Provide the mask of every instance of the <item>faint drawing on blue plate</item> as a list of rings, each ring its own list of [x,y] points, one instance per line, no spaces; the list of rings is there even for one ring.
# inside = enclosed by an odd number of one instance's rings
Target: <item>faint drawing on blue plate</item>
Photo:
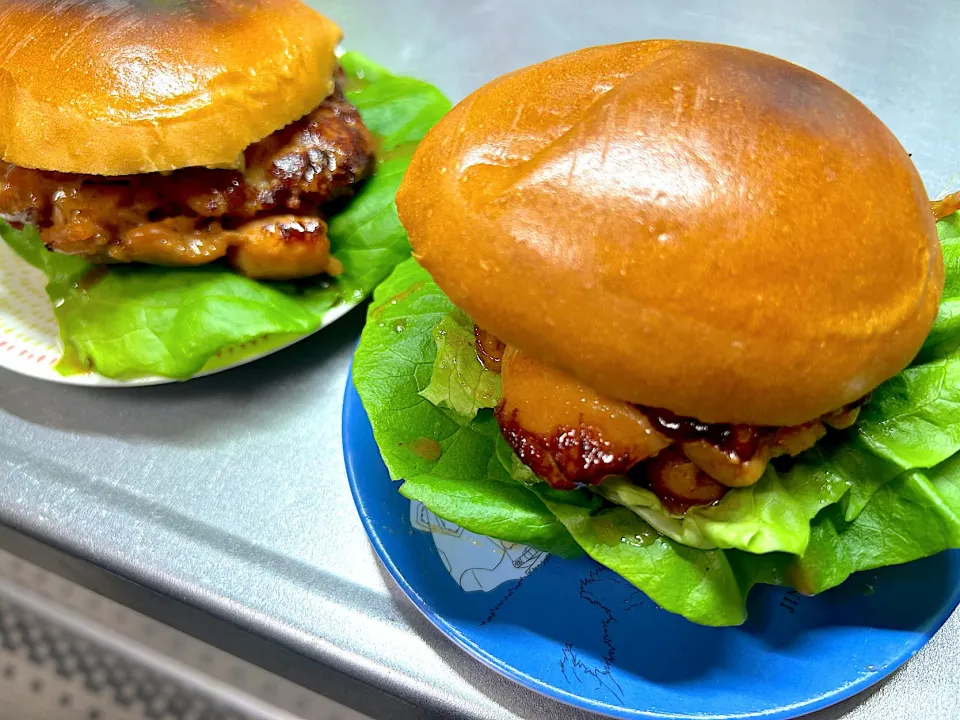
[[[438,552],[448,572],[463,590],[470,592],[478,591],[489,592],[503,583],[518,580],[527,576],[547,558],[547,553],[522,545],[501,541],[473,533],[440,518],[418,501],[410,501],[410,520],[414,528],[431,534]]]

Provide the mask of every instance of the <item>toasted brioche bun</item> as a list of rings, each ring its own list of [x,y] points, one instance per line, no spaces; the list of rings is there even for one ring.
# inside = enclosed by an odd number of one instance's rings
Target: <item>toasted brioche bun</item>
[[[905,367],[916,354],[933,323],[943,285],[942,256],[927,196],[909,156],[882,122],[850,94],[807,70],[766,55],[727,46],[673,41],[650,41],[587,49],[501,77],[464,100],[421,142],[396,200],[416,257],[456,305],[468,312],[479,326],[611,397],[711,421],[791,426],[856,400]]]
[[[4,160],[25,167],[102,176],[167,171],[190,166],[236,167],[244,148],[308,113],[332,92],[336,45],[342,36],[338,27],[297,0],[110,0],[9,0],[0,5],[0,148]]]

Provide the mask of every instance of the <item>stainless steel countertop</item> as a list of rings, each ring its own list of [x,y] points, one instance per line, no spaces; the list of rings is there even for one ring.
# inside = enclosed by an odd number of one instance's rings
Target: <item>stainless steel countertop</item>
[[[363,318],[361,310],[287,351],[240,369],[185,384],[143,389],[81,389],[41,383],[0,371],[0,522],[186,604],[200,608],[414,703],[415,711],[471,717],[589,717],[520,688],[467,657],[427,623],[381,571],[364,535],[347,487],[340,446],[340,408],[346,373]],[[346,47],[364,52],[393,70],[433,81],[454,100],[503,72],[587,45],[650,37],[680,37],[738,44],[779,55],[818,71],[856,94],[891,127],[912,154],[932,195],[941,192],[960,171],[960,90],[955,79],[960,60],[955,4],[949,0],[814,0],[786,2],[688,0],[656,1],[411,0],[389,3],[372,0],[318,0],[312,3],[342,24]],[[960,616],[955,616],[930,646],[877,693],[819,716],[862,720],[922,717],[937,720],[960,717]]]

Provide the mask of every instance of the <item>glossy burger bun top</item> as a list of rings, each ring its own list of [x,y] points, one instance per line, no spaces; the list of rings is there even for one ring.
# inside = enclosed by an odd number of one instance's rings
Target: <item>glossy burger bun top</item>
[[[942,256],[926,192],[906,152],[883,123],[851,95],[816,74],[773,57],[727,46],[673,41],[649,41],[587,49],[512,73],[488,84],[459,104],[420,144],[396,200],[416,257],[450,298],[486,330],[609,396],[713,422],[789,425],[805,422],[857,399],[905,367],[917,353],[935,318],[943,283]]]
[[[297,0],[6,0],[0,4],[0,148],[4,160],[26,167],[77,173],[113,175],[166,171],[192,166],[236,167],[244,148],[308,113],[332,92],[336,47],[341,37],[340,28]]]

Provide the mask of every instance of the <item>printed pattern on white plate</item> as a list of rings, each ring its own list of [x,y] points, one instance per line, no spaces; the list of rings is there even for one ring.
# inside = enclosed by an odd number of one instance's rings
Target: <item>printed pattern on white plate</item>
[[[66,376],[59,373],[55,366],[62,356],[63,350],[59,337],[59,330],[51,302],[45,290],[46,279],[43,273],[29,265],[4,243],[0,241],[0,367],[28,376],[64,384],[109,387],[144,386],[178,382],[168,377],[145,377],[128,380],[114,380],[92,372]],[[217,354],[218,358],[236,353],[239,360],[219,365],[211,370],[199,373],[196,377],[209,375],[248,363],[278,351],[302,339],[302,336],[280,346],[268,344],[263,352],[251,351],[263,338],[225,349]],[[357,303],[337,305],[326,313],[319,329],[330,324],[353,308]]]
[[[45,291],[46,279],[44,275],[21,259],[5,244],[0,241],[0,366],[19,373],[35,377],[63,381],[63,377],[53,367],[63,354],[59,341],[59,330],[50,301]]]

